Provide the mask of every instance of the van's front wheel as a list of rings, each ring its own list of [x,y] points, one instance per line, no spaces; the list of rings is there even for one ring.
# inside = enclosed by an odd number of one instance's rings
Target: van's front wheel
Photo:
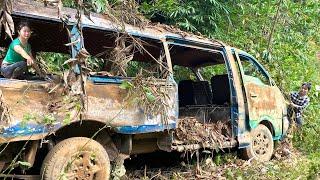
[[[109,179],[110,173],[110,163],[108,155],[102,145],[95,141],[91,139],[82,137],[73,137],[62,141],[55,146],[48,154],[45,159],[42,165],[41,172],[42,179],[46,180],[67,179],[77,179],[92,180]]]
[[[274,148],[274,144],[272,135],[269,129],[265,126],[261,124],[253,130],[251,134],[251,142],[249,146],[241,150],[241,157],[247,160],[252,158],[258,161],[262,161],[262,162],[270,160],[272,156]]]

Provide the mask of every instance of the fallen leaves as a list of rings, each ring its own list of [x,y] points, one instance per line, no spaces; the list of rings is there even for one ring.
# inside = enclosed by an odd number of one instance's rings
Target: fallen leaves
[[[137,107],[142,109],[146,117],[154,117],[160,115],[161,120],[163,125],[168,125],[169,115],[169,110],[172,109],[170,101],[169,91],[172,87],[169,82],[165,82],[159,83],[159,79],[152,76],[146,77],[143,74],[141,70],[131,81],[125,81],[119,86],[123,88],[128,90],[127,96],[124,101],[132,105],[134,104],[138,106]]]
[[[11,0],[2,0],[0,6],[1,4],[0,15],[0,34],[3,26],[5,31],[8,36],[12,39],[12,35],[14,34],[14,24],[13,20],[11,16],[12,8],[12,4]]]
[[[221,121],[217,121],[212,123],[204,123],[200,122],[194,117],[185,117],[181,119],[179,119],[178,129],[177,127],[176,134],[177,138],[187,144],[193,144],[198,143],[205,144],[210,144],[213,146],[218,148],[221,147],[223,142],[231,139],[231,125],[229,121],[225,122]]]
[[[108,54],[108,58],[110,62],[111,60],[111,74],[123,76],[127,76],[126,69],[127,71],[128,64],[133,58],[134,54],[134,50],[135,50],[137,46],[135,44],[129,36],[125,34],[120,36],[118,33],[118,36],[115,41],[115,46],[112,51]]]
[[[106,11],[105,15],[109,16],[109,18],[124,29],[125,23],[140,27],[141,28],[145,27],[148,23],[149,21],[138,11],[139,5],[135,0],[127,0],[125,1],[118,1],[115,3],[111,5],[107,4]]]

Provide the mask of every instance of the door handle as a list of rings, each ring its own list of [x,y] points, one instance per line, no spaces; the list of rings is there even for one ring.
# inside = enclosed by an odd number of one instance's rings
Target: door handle
[[[250,93],[250,97],[254,98],[258,97],[257,94],[253,93]]]

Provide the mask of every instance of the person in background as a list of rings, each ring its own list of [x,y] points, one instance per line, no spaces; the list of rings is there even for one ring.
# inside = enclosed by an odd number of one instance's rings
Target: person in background
[[[293,110],[295,113],[295,120],[298,127],[301,128],[303,121],[302,114],[304,109],[306,108],[310,101],[309,97],[307,95],[311,88],[311,83],[307,82],[303,82],[301,86],[299,92],[292,92],[290,95],[291,102],[290,104],[293,109]]]
[[[19,24],[18,29],[18,37],[12,41],[8,49],[5,57],[1,65],[1,74],[6,78],[15,79],[19,78],[23,78],[27,71],[27,66],[31,66],[34,62],[34,59],[31,52],[31,46],[28,42],[29,39],[31,35],[31,32],[29,24],[27,22],[23,22]]]

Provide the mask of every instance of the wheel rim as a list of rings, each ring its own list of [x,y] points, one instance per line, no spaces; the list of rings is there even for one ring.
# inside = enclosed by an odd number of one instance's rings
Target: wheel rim
[[[82,151],[84,152],[80,152],[73,156],[72,160],[65,166],[65,176],[67,179],[74,180],[91,180],[98,179],[98,178],[103,171],[101,164],[98,159],[94,157],[92,152],[86,151]]]
[[[267,135],[261,132],[259,132],[255,137],[253,143],[253,150],[255,154],[255,155],[259,156],[263,156],[267,154],[268,152],[268,150],[270,146],[270,141]]]

